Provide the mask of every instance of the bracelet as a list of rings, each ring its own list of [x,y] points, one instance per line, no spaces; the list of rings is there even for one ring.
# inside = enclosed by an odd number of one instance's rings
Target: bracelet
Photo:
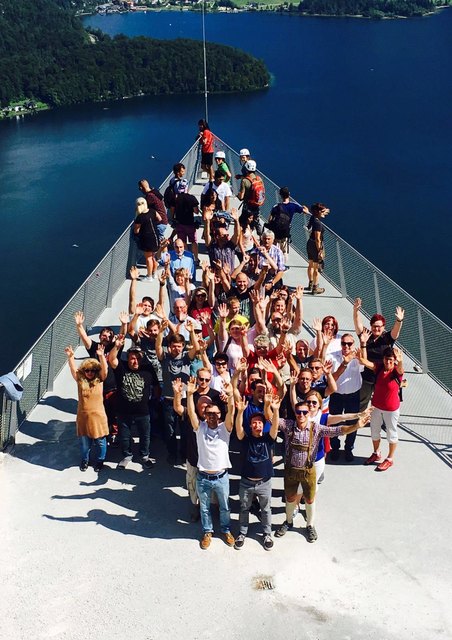
[[[360,343],[360,347],[362,348],[366,348],[366,344],[364,344]]]

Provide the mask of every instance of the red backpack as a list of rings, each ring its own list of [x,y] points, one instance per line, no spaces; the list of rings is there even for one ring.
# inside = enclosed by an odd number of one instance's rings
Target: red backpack
[[[261,177],[256,175],[253,179],[250,174],[246,177],[251,183],[247,198],[247,204],[252,207],[259,207],[263,205],[265,201],[265,187]]]

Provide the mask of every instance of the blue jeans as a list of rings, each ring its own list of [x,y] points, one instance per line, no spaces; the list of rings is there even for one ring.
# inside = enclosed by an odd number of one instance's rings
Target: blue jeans
[[[139,436],[139,450],[141,458],[149,456],[150,438],[151,428],[149,415],[132,415],[128,416],[118,416],[119,434],[119,439],[122,449],[123,457],[132,457],[132,427],[136,426]]]
[[[165,398],[162,403],[163,409],[164,437],[167,450],[169,455],[176,456],[178,447],[177,440],[177,426],[179,425],[181,439],[180,440],[180,454],[182,458],[186,457],[187,424],[185,420],[180,420],[173,408],[173,401]]]
[[[82,461],[88,461],[90,456],[90,451],[93,446],[96,453],[96,462],[100,462],[105,460],[107,448],[106,438],[105,436],[100,438],[94,439],[87,436],[80,436],[79,439],[81,458]]]
[[[156,228],[159,241],[161,241],[163,238],[164,240],[166,229],[167,229],[167,225],[165,224],[160,223],[159,225],[158,223]]]
[[[202,476],[198,471],[196,483],[197,492],[199,497],[201,522],[203,531],[205,533],[213,532],[213,524],[210,510],[211,492],[215,491],[218,499],[220,520],[220,527],[222,534],[230,531],[229,489],[229,476],[227,471],[221,478],[215,480],[211,480]]]

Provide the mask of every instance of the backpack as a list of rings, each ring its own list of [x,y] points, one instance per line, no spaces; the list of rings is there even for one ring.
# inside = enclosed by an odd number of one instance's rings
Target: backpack
[[[173,187],[170,183],[166,188],[164,192],[163,199],[164,203],[167,208],[171,208],[175,206],[176,196],[173,189]]]
[[[291,217],[280,203],[272,211],[268,222],[265,226],[275,234],[275,239],[279,240],[290,237],[290,231]]]
[[[247,178],[251,183],[246,202],[248,206],[255,207],[259,207],[263,205],[265,201],[265,189],[264,184],[260,176],[256,176],[253,178],[248,174]]]

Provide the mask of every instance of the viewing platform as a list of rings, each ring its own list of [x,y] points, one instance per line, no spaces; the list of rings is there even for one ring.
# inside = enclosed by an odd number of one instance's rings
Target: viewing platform
[[[352,248],[330,231],[326,235],[326,272],[321,278],[324,295],[303,295],[304,325],[300,337],[312,340],[312,319],[331,314],[337,318],[340,332],[354,333],[351,298],[361,295],[365,313],[383,312],[391,329],[397,304],[407,309],[401,337],[408,388],[403,390],[397,455],[394,466],[384,474],[362,464],[372,450],[369,428],[359,430],[355,445],[355,463],[326,463],[325,478],[318,491],[316,526],[319,538],[315,544],[307,544],[303,509],[294,521],[294,528],[267,553],[262,547],[260,523],[251,515],[249,535],[242,551],[231,550],[217,534],[207,552],[199,549],[200,523],[189,524],[190,503],[185,486],[185,467],[167,465],[165,447],[159,438],[151,439],[151,454],[157,461],[150,471],[133,461],[126,470],[115,469],[121,452],[110,448],[103,471],[80,473],[75,423],[78,391],[66,364],[64,346],[79,343],[72,315],[83,308],[91,336],[96,336],[103,325],[119,329],[119,312],[128,309],[129,229],[118,241],[16,369],[24,378],[24,398],[14,406],[0,395],[2,442],[16,441],[0,458],[0,534],[3,545],[1,615],[3,637],[9,640],[38,639],[78,640],[83,638],[153,640],[169,637],[173,640],[305,639],[442,640],[452,636],[451,589],[452,562],[448,534],[451,529],[452,399],[450,392],[450,329],[431,314],[365,260],[351,262]],[[307,285],[304,217],[294,224],[285,285]],[[273,530],[284,521],[282,448],[277,448],[272,502]],[[231,439],[231,497],[232,533],[238,533],[238,443]],[[202,186],[197,165],[197,150],[194,146],[183,159],[194,195],[199,197]],[[137,283],[137,300],[146,294],[158,299],[158,280]],[[277,187],[265,177],[267,197],[264,218],[276,201]],[[235,153],[223,144],[233,175],[239,167]],[[77,363],[87,356],[84,347],[76,350]]]

